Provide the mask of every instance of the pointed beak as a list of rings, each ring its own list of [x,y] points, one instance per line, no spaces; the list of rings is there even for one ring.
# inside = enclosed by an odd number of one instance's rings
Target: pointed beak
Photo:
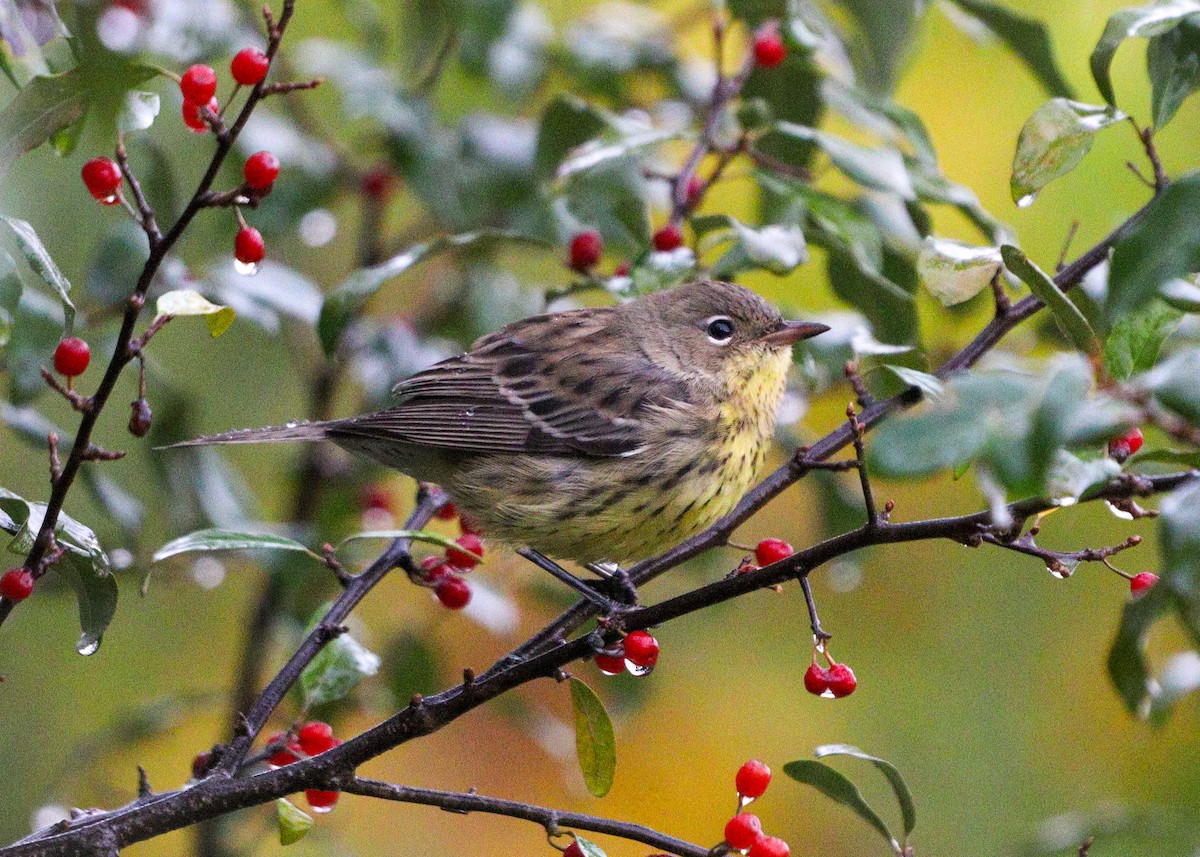
[[[801,340],[811,338],[830,330],[828,326],[820,323],[793,321],[785,321],[780,329],[761,337],[759,341],[775,346],[790,346]]]

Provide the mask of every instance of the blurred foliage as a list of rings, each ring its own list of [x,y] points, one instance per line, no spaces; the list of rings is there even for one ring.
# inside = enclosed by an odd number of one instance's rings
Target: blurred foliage
[[[206,432],[382,406],[392,384],[503,324],[538,311],[631,298],[705,272],[736,279],[833,330],[800,350],[779,433],[786,444],[809,441],[839,423],[847,395],[841,368],[851,358],[878,396],[915,386],[929,402],[870,435],[871,464],[885,487],[905,519],[957,513],[1040,494],[1069,507],[1123,467],[1104,455],[1104,440],[1138,421],[1147,427],[1148,449],[1123,466],[1136,474],[1195,466],[1200,407],[1200,310],[1196,154],[1200,3],[1182,0],[1123,9],[1117,0],[1048,11],[1033,0],[731,0],[727,3],[303,0],[273,76],[326,78],[318,91],[271,100],[249,123],[216,188],[239,185],[241,157],[269,147],[284,165],[274,191],[244,216],[266,236],[269,260],[251,277],[232,262],[233,215],[206,210],[164,263],[148,297],[160,311],[205,316],[167,326],[146,353],[154,426],[143,444],[123,434],[125,413],[103,415],[96,442],[131,451],[119,464],[89,463],[59,525],[69,553],[0,631],[0,714],[7,723],[40,723],[43,741],[0,744],[0,840],[23,836],[37,807],[115,803],[132,797],[132,761],[144,761],[156,786],[183,783],[193,755],[228,733],[223,713],[261,576],[282,591],[270,632],[256,643],[273,669],[335,588],[313,547],[399,524],[413,488],[407,480],[331,453],[152,449]],[[452,730],[373,763],[388,778],[499,794],[636,820],[700,842],[715,842],[732,801],[728,772],[749,754],[780,763],[845,738],[903,769],[923,821],[913,840],[919,853],[1071,853],[1094,834],[1093,855],[1186,853],[1200,846],[1196,689],[1200,682],[1200,497],[1194,484],[1171,494],[1131,562],[1153,565],[1163,583],[1119,611],[1116,576],[1082,565],[1066,596],[1033,559],[927,544],[848,557],[813,576],[826,622],[864,680],[855,697],[832,705],[801,691],[808,633],[795,603],[763,593],[661,630],[665,654],[653,677],[572,682],[575,710],[561,687],[527,687]],[[4,380],[0,522],[22,556],[44,508],[46,434],[69,440],[78,417],[40,379],[59,338],[74,331],[93,345],[92,385],[113,347],[121,310],[149,249],[116,207],[94,207],[75,176],[84,159],[114,150],[118,121],[146,196],[168,226],[201,176],[213,143],[182,128],[175,75],[195,61],[224,70],[236,49],[262,43],[254,3],[159,1],[61,4],[0,0],[0,70],[10,84],[0,114],[0,364]],[[487,665],[563,605],[563,595],[513,559],[488,557],[466,615],[447,615],[405,580],[387,580],[355,614],[355,625],[310,666],[277,725],[314,710],[348,735],[448,682],[464,664]],[[297,853],[425,853],[429,843],[485,837],[489,853],[532,854],[540,834],[508,823],[346,799],[310,828],[296,806],[278,805]],[[1172,183],[1118,242],[1110,265],[1065,294],[1049,278],[1071,219],[1082,218],[1076,248],[1091,245],[1151,198],[1123,167],[1146,158],[1130,123],[1151,128]],[[845,810],[775,786],[763,818],[800,853],[881,853],[870,827],[845,825]],[[856,525],[861,513],[847,482],[822,473],[744,528],[805,543]],[[943,382],[928,373],[988,321],[992,286],[1003,296],[1038,295],[1054,321],[1013,331],[980,368]],[[791,762],[792,772],[869,820],[892,788],[909,834],[912,797],[890,764],[839,743],[818,749],[866,758],[888,778],[859,788],[822,761]],[[735,76],[756,26],[778,19],[789,53],[780,67],[752,69],[740,95],[704,128],[714,84],[712,14],[728,12],[720,69]],[[681,249],[656,251],[651,235],[671,217],[672,177],[699,139],[711,143]],[[1043,536],[1068,548],[1117,542],[1128,533],[1101,510],[1079,507],[1043,519]],[[164,561],[146,598],[155,549],[179,537],[212,548],[285,547],[292,554],[220,554]],[[588,228],[604,238],[602,264],[582,275],[564,266],[569,238]],[[233,847],[258,848],[262,815],[235,823]],[[100,654],[73,662],[68,597],[78,604],[81,650]],[[729,556],[698,561],[680,579],[728,572]],[[130,849],[130,853],[185,853],[182,835]],[[369,561],[372,548],[350,541],[338,554],[347,567]],[[590,799],[572,757],[577,739],[589,765]],[[608,854],[642,853],[627,843],[603,843]],[[433,548],[457,531],[437,523]],[[362,503],[368,485],[389,502]],[[115,395],[139,395],[130,377]]]

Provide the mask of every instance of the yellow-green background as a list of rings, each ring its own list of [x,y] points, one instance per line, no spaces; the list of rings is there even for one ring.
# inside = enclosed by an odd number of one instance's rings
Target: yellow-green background
[[[554,759],[530,733],[571,717],[567,689],[546,681],[517,691],[520,705],[496,704],[366,766],[365,773],[404,783],[485,793],[632,820],[699,842],[715,844],[733,807],[732,772],[751,755],[778,767],[824,743],[850,742],[894,762],[906,775],[918,805],[917,853],[990,855],[1015,853],[1047,818],[1065,813],[1145,814],[1177,832],[1139,841],[1101,835],[1092,854],[1191,854],[1200,820],[1200,720],[1194,700],[1185,700],[1167,726],[1155,729],[1126,715],[1103,668],[1127,588],[1100,567],[1086,567],[1066,582],[1055,580],[1035,561],[999,551],[932,543],[890,548],[870,554],[861,586],[835,593],[823,571],[813,580],[836,655],[854,666],[861,684],[853,697],[835,702],[808,696],[799,682],[808,658],[808,633],[798,590],[754,595],[662,627],[660,666],[645,680],[648,703],[618,723],[618,771],[614,789],[603,801],[587,797],[571,755]],[[234,673],[241,628],[259,586],[259,571],[232,562],[225,585],[207,592],[191,584],[182,564],[164,568],[143,600],[133,576],[122,576],[122,602],[99,655],[83,659],[72,650],[77,631],[71,596],[39,591],[0,631],[0,840],[26,834],[31,810],[44,802],[110,806],[134,796],[138,762],[157,788],[183,783],[194,753],[224,736],[224,704],[189,708],[174,730],[97,755],[91,738],[149,699],[226,689]],[[977,46],[933,11],[896,97],[926,119],[947,175],[975,189],[987,207],[1014,226],[1031,257],[1051,266],[1072,220],[1079,219],[1078,252],[1107,232],[1146,198],[1146,191],[1122,165],[1141,154],[1128,126],[1110,128],[1075,174],[1050,186],[1032,208],[1018,212],[1007,195],[1011,155],[1021,123],[1045,98],[1025,70],[1000,45]],[[153,355],[168,378],[211,378],[202,390],[206,429],[279,421],[301,413],[301,393],[285,346],[244,324],[216,342],[186,322],[172,325],[155,342]],[[345,797],[292,854],[550,854],[538,828],[527,823]],[[93,153],[86,144],[65,163],[41,150],[21,160],[3,190],[3,207],[33,222],[68,275],[76,281],[111,212],[91,206],[78,185],[78,166]],[[380,585],[358,612],[368,645],[405,626],[430,631],[450,666],[484,668],[549,615],[528,598],[519,634],[493,638],[397,578]],[[886,846],[864,824],[809,790],[780,777],[755,808],[769,831],[790,841],[793,854],[883,854]],[[1062,66],[1084,101],[1097,101],[1085,64],[1106,17],[1121,3],[1022,0],[1008,5],[1048,20]],[[1136,531],[1150,538],[1122,560],[1131,572],[1155,568],[1154,525],[1131,525],[1092,507],[1055,514],[1043,530],[1056,547],[1113,543]],[[902,520],[974,510],[980,502],[971,485],[942,479],[931,485],[881,485]],[[819,536],[810,489],[802,483],[741,530],[743,542],[774,534],[801,545]],[[281,487],[295,451],[271,449],[234,455],[274,520],[284,513]],[[0,484],[36,499],[46,493],[44,460],[0,428]],[[352,228],[345,222],[332,251],[283,246],[278,255],[322,284],[333,284],[352,266]],[[1115,63],[1117,92],[1140,119],[1149,112],[1143,41],[1122,46]],[[764,276],[747,282],[795,306],[826,307],[830,301],[817,264],[782,281]],[[1179,173],[1197,161],[1198,112],[1193,100],[1159,138],[1167,169]],[[967,338],[983,319],[954,319],[923,300],[922,326],[936,358]],[[496,588],[515,592],[534,572],[507,556],[495,556],[481,572]],[[821,434],[836,423],[847,394],[841,389],[814,405],[805,430]],[[208,144],[179,133],[170,100],[155,132],[202,157]],[[222,213],[213,213],[182,255],[204,259],[203,240],[229,240]],[[328,3],[300,0],[296,31],[325,33]],[[101,438],[123,445],[125,386],[102,422]],[[186,853],[190,834],[178,834],[128,849],[134,855]],[[862,763],[842,764],[893,819],[878,777]],[[380,304],[400,308],[429,283],[417,276],[392,285]],[[107,470],[148,497],[139,453]],[[1183,643],[1169,622],[1151,640],[1151,654],[1160,659]],[[735,181],[709,207],[750,211]],[[256,855],[279,850],[268,827],[249,827]],[[599,837],[611,855],[645,854],[648,848]],[[87,521],[98,514],[78,491],[67,510]],[[380,706],[340,728],[346,735],[387,713]],[[684,582],[676,575],[644,593],[652,600]],[[937,225],[962,238],[971,233],[948,214]],[[458,88],[451,77],[439,97],[454,112]],[[44,402],[45,410],[70,427],[75,421],[56,402]],[[572,3],[548,4],[557,22],[577,12]],[[562,278],[550,261],[535,272],[541,283]],[[605,681],[587,665],[576,670],[596,687]],[[312,586],[329,587],[328,575],[312,570]],[[699,30],[688,42],[698,51],[705,45]]]

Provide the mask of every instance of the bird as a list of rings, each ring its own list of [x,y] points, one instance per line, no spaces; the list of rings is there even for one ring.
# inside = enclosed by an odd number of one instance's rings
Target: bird
[[[477,340],[470,350],[418,372],[395,386],[393,407],[348,418],[228,432],[189,440],[174,446],[325,440],[425,482],[437,483],[489,539],[516,548],[531,548],[545,556],[587,565],[636,561],[652,556],[707,528],[731,510],[755,482],[771,442],[791,360],[791,345],[830,329],[821,323],[785,320],[780,311],[750,289],[731,283],[701,278],[621,304],[548,313],[520,320]]]

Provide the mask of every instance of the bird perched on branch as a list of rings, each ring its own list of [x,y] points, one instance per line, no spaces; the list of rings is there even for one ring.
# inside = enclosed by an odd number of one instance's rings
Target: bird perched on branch
[[[397,404],[385,410],[345,419],[231,432],[186,441],[178,446],[327,440],[421,480],[440,484],[491,539],[583,563],[634,560],[653,555],[698,532],[731,510],[756,480],[772,435],[794,343],[829,329],[823,324],[785,321],[777,309],[746,288],[724,282],[700,280],[616,306],[544,314],[519,321],[476,341],[470,351],[432,366],[395,386]]]

